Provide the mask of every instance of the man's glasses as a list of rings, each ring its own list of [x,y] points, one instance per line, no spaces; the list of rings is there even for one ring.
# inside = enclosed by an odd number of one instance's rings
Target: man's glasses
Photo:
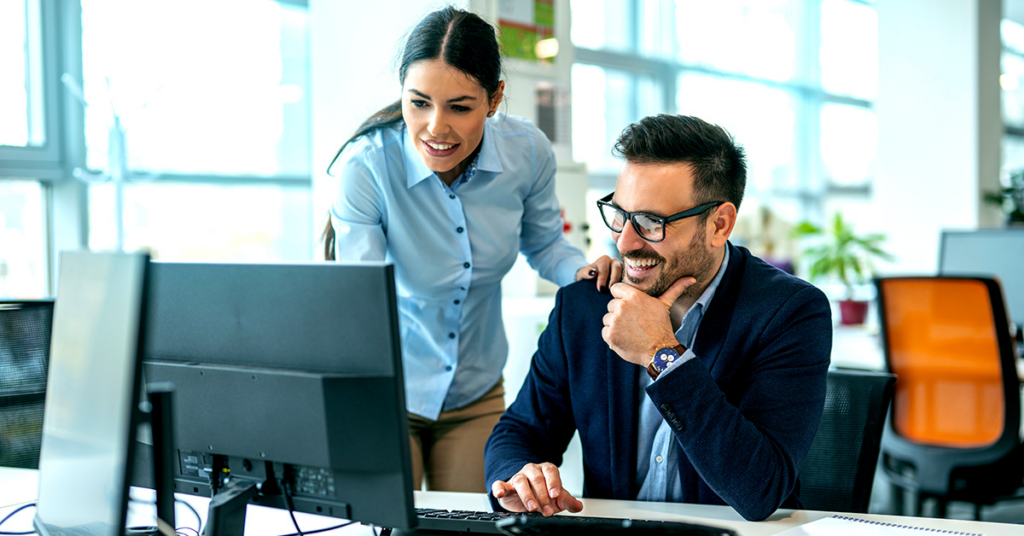
[[[659,242],[665,239],[665,229],[668,223],[678,220],[699,215],[710,209],[722,205],[726,201],[718,201],[706,203],[682,212],[666,217],[638,212],[627,212],[610,203],[614,193],[613,192],[597,202],[603,219],[608,228],[615,233],[621,233],[627,219],[631,221],[636,232],[644,239],[651,242]]]

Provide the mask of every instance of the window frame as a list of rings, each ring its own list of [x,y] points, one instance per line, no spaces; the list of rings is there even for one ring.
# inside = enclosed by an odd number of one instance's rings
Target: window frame
[[[60,100],[61,55],[62,41],[61,20],[63,14],[54,0],[39,0],[40,32],[42,79],[42,107],[44,115],[43,125],[46,139],[41,147],[28,146],[24,147],[0,145],[0,177],[13,177],[36,178],[43,180],[61,180],[64,142],[61,138],[62,112]]]
[[[59,251],[87,249],[89,236],[88,185],[74,177],[75,170],[86,170],[85,112],[82,104],[62,86],[61,77],[66,73],[80,82],[83,78],[82,9],[79,0],[39,0],[44,126],[45,143],[38,147],[0,146],[0,180],[38,180],[43,188],[43,209],[46,246],[47,294],[55,295],[57,286]],[[312,169],[308,175],[279,175],[265,176],[162,173],[154,176],[147,175],[147,180],[175,183],[207,184],[223,186],[279,186],[305,188],[312,192]],[[308,9],[309,0],[274,0],[281,4]]]
[[[46,267],[47,295],[56,294],[59,251],[84,249],[88,230],[87,195],[85,186],[72,178],[71,170],[82,161],[84,154],[84,113],[76,99],[60,86],[61,72],[81,77],[81,44],[80,5],[76,2],[63,2],[59,0],[39,0],[43,99],[45,142],[41,147],[0,146],[0,181],[13,180],[37,180],[43,188],[43,226],[46,256],[43,260]]]
[[[1004,113],[1001,110],[1000,117],[1003,127],[1002,139],[1000,141],[1000,145],[1005,145],[1007,139],[1024,142],[1024,126],[1007,123]],[[1000,36],[1000,50],[1001,54],[1008,54],[1024,60],[1024,52],[1007,45],[1006,41]],[[1002,93],[1005,91],[1000,85],[1000,106],[1004,102]],[[1000,167],[1002,170],[1006,166],[1004,154],[1000,162]],[[1015,170],[1005,169],[1004,171],[1012,174]],[[1018,24],[1024,25],[1024,23],[1013,21]],[[1002,75],[1002,69],[999,74]]]
[[[811,220],[822,220],[826,199],[832,195],[864,199],[870,198],[874,177],[867,177],[863,185],[834,185],[825,175],[825,168],[820,152],[820,111],[825,104],[839,104],[874,110],[874,100],[826,92],[822,86],[817,54],[821,44],[821,0],[798,0],[802,19],[797,23],[797,72],[792,81],[783,82],[681,62],[674,58],[654,58],[640,54],[639,28],[640,14],[639,0],[628,0],[629,12],[624,23],[628,25],[629,52],[595,49],[573,45],[574,56],[573,63],[600,67],[628,73],[634,80],[641,76],[654,77],[662,91],[661,109],[676,114],[677,81],[683,73],[703,74],[729,80],[747,82],[785,91],[793,95],[797,103],[796,139],[798,144],[794,166],[800,182],[797,188],[773,187],[754,191],[748,183],[748,193],[761,198],[782,197],[798,200],[804,217]],[[599,189],[614,189],[615,174],[606,170],[591,170],[589,187]],[[627,104],[632,116],[637,117],[638,106],[635,101]],[[864,0],[846,0],[874,8],[874,3]]]

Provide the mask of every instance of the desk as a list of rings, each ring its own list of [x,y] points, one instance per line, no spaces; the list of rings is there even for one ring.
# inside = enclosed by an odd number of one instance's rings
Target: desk
[[[875,371],[886,371],[886,364],[879,331],[877,326],[866,325],[862,326],[840,326],[833,327],[833,339],[831,361],[833,367]],[[1024,381],[1024,358],[1016,360],[1018,378]]]
[[[832,515],[833,512],[794,510],[779,510],[766,521],[750,522],[743,520],[732,508],[725,506],[588,499],[583,499],[584,507],[583,515],[588,516],[681,521],[719,526],[732,529],[742,536],[767,536]],[[857,515],[856,517],[890,523],[907,524],[927,528],[979,533],[988,536],[1010,536],[1024,534],[1024,527],[1018,525],[970,521],[876,515]],[[0,468],[0,518],[12,511],[17,505],[34,500],[36,489],[36,471]],[[250,505],[247,510],[246,531],[247,536],[275,536],[295,532],[286,511]],[[486,494],[438,492],[415,492],[416,507],[476,510],[490,510]],[[295,515],[303,531],[338,525],[340,520],[300,513]],[[31,530],[31,510],[19,514],[2,527],[6,531]],[[146,505],[134,505],[129,513],[133,524],[148,524],[153,515],[153,507]],[[371,529],[357,524],[329,533],[333,535],[360,536],[372,534]],[[205,522],[207,499],[185,495],[178,495],[179,499],[185,500],[195,507]],[[195,519],[189,511],[179,506],[177,510],[177,525],[195,527]],[[151,498],[151,491],[134,489],[132,496],[142,500]]]

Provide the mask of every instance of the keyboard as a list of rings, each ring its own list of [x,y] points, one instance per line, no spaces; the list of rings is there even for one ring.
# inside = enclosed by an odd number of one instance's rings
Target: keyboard
[[[658,535],[667,536],[736,536],[735,532],[728,529],[671,521],[638,520],[560,515],[545,517],[538,513],[520,513],[427,509],[416,509],[419,530],[472,534],[502,534],[515,536],[584,535],[606,532],[613,532],[619,535],[628,536]]]
[[[497,521],[517,515],[506,512],[489,512],[416,508],[418,525],[417,530],[432,530],[450,532],[459,532],[489,534],[504,534],[495,527]],[[535,516],[540,514],[525,514]]]

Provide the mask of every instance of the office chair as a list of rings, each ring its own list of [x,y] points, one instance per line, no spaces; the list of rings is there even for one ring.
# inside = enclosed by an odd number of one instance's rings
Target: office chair
[[[884,355],[889,370],[898,376],[889,421],[882,443],[883,468],[892,485],[894,502],[902,514],[904,489],[915,496],[916,515],[921,515],[924,500],[936,499],[938,517],[945,517],[948,501],[962,501],[974,504],[974,517],[980,520],[981,506],[1013,497],[1024,481],[1024,461],[1020,441],[1020,383],[1006,309],[999,281],[990,278],[941,276],[876,278]]]
[[[883,431],[896,377],[887,373],[833,370],[828,373],[825,405],[821,423],[800,474],[800,499],[805,509],[858,513],[867,513],[877,464]]]
[[[42,426],[54,300],[34,300],[30,301],[0,301],[0,466],[36,469],[38,465]]]

